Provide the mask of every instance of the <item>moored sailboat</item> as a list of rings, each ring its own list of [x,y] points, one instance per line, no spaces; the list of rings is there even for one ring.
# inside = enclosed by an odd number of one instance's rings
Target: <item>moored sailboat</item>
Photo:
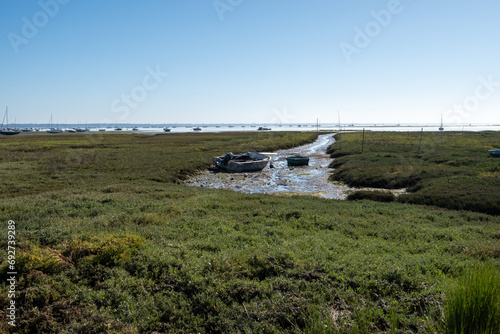
[[[0,130],[0,135],[14,135],[19,134],[19,131],[15,130],[17,129],[12,129],[8,128],[8,107],[6,107],[6,111],[2,122],[2,126]]]
[[[52,113],[51,116],[49,126],[50,127],[47,131],[46,129],[46,133],[55,134],[62,133],[63,131],[61,129],[53,127],[52,124]]]

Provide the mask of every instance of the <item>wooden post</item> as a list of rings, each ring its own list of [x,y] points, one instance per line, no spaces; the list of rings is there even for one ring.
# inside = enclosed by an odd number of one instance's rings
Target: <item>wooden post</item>
[[[361,153],[365,152],[364,151],[364,147],[365,135],[365,128],[363,128],[362,144],[362,148]]]
[[[339,132],[337,137],[338,137],[339,146],[339,150],[340,152],[342,148],[341,139],[341,128],[340,117],[340,113],[338,110],[338,120],[339,128]]]
[[[418,153],[422,152],[421,151],[422,136],[423,134],[423,128],[421,128],[421,132],[420,136],[419,145]]]
[[[337,138],[338,138],[339,146],[339,150],[340,152],[342,148],[341,135],[341,131],[339,131]]]

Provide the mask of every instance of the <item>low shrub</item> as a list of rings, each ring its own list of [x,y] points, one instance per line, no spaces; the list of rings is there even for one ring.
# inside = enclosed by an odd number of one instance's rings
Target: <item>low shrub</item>
[[[396,197],[392,193],[383,191],[357,191],[352,193],[347,196],[347,200],[353,201],[358,200],[368,200],[382,202],[391,202],[395,201]]]

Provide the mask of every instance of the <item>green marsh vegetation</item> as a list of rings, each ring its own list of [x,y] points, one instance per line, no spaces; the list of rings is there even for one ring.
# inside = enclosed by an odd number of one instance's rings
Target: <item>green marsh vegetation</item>
[[[330,179],[358,187],[369,187],[393,189],[407,188],[408,193],[399,197],[398,201],[408,203],[432,205],[457,210],[468,210],[496,215],[500,215],[500,159],[490,157],[487,151],[500,146],[500,132],[424,132],[420,143],[420,132],[405,133],[401,132],[366,132],[363,153],[362,152],[362,133],[347,133],[341,135],[341,144],[337,142],[329,148],[329,152],[336,158],[330,167],[337,168]],[[357,198],[366,197],[376,197],[361,193]],[[387,194],[380,199],[388,201]]]
[[[181,180],[211,163],[213,156],[228,152],[266,151],[303,144],[317,138],[313,133],[232,133],[228,134],[194,134],[149,136],[120,134],[48,136],[44,135],[1,138],[0,178],[1,188],[0,221],[16,220],[17,269],[20,274],[16,287],[17,328],[7,326],[5,313],[0,313],[0,331],[16,333],[411,333],[451,333],[452,299],[463,279],[478,267],[497,274],[500,269],[500,223],[495,215],[394,202],[384,203],[364,200],[352,202],[321,199],[307,196],[280,197],[184,186]],[[2,247],[1,289],[6,292],[6,247]],[[8,301],[5,292],[0,297],[0,308],[5,311]],[[493,275],[492,284],[498,284],[498,276]],[[7,245],[4,232],[1,245]]]

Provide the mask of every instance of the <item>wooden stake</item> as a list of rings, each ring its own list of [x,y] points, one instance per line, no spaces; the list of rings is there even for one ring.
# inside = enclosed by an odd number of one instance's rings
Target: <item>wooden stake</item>
[[[338,118],[339,128],[339,132],[337,137],[338,137],[339,146],[339,150],[340,152],[342,148],[341,139],[341,128],[340,117],[340,113],[338,110]]]
[[[362,143],[362,149],[361,153],[365,152],[364,151],[364,147],[365,135],[365,128],[363,128],[363,132]]]
[[[421,132],[420,137],[419,146],[418,153],[420,153],[421,149],[422,138],[423,132],[423,128],[421,128]]]

